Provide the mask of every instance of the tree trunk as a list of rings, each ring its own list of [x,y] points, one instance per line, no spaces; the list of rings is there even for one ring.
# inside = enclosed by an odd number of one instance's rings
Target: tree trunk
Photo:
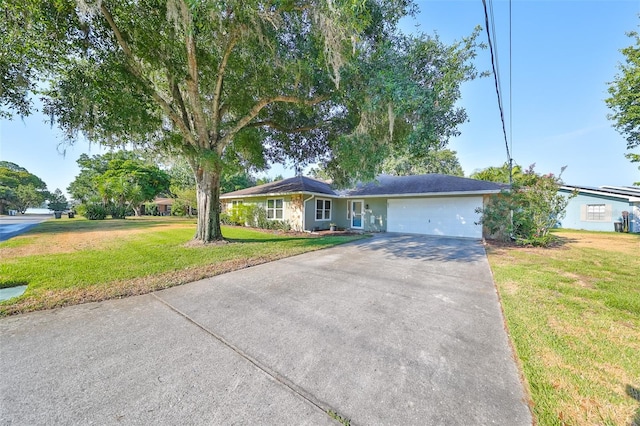
[[[205,243],[214,241],[218,241],[223,239],[220,226],[220,204],[219,200],[220,192],[220,179],[221,171],[219,167],[209,170],[201,165],[195,170],[196,184],[197,212],[198,212],[197,223],[197,227],[195,239]]]

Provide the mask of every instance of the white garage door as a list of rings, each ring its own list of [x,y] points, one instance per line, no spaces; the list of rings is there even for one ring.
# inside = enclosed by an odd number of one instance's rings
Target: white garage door
[[[482,206],[482,196],[477,196],[467,197],[388,199],[387,232],[394,232],[476,238],[482,238],[482,225],[476,225],[480,216],[474,209]]]

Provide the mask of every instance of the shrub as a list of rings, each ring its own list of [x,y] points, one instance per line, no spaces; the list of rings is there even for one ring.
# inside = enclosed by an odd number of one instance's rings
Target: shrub
[[[241,204],[243,205],[238,205],[229,210],[229,212],[221,214],[221,223],[229,225],[236,225],[262,229],[289,231],[291,230],[291,226],[288,221],[278,220],[268,220],[265,208],[262,207],[256,204]]]
[[[231,220],[231,217],[229,213],[221,213],[220,216],[220,222],[224,225],[236,225],[236,223]]]
[[[110,207],[110,213],[113,219],[125,219],[125,218],[127,214],[127,207],[125,206],[114,206],[116,205]]]
[[[490,201],[484,209],[480,208],[475,211],[482,214],[480,222],[489,230],[490,234],[506,239],[512,238],[519,244],[547,247],[554,240],[549,232],[565,214],[565,210],[570,199],[577,195],[565,196],[557,192],[562,182],[559,176],[549,175],[536,175],[532,166],[521,176],[522,182],[514,182],[510,191],[504,191],[499,194],[492,196]]]
[[[187,207],[182,200],[178,199],[175,199],[171,207],[171,215],[174,216],[186,216],[187,214]]]
[[[107,208],[103,204],[97,203],[90,203],[92,204],[82,205],[78,207],[78,212],[84,216],[89,220],[105,220],[108,213]],[[84,205],[84,213],[80,213],[81,209]]]
[[[250,210],[252,205],[235,205],[229,212],[229,220],[232,225],[238,225],[243,226],[251,221],[250,218],[251,214]]]
[[[153,203],[146,203],[144,204],[145,208],[145,215],[158,216],[159,214],[158,208],[157,204]]]

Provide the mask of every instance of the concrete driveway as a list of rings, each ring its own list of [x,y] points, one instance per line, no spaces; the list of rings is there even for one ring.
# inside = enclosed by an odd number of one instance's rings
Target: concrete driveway
[[[531,425],[531,417],[507,340],[500,308],[483,247],[478,241],[387,234],[330,249],[273,262],[148,295],[0,319],[0,420],[2,424],[314,424],[337,424],[327,411],[350,421],[352,425],[410,424],[423,425]]]

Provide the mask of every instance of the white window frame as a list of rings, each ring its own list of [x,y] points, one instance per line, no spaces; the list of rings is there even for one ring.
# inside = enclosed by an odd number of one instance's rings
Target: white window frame
[[[316,198],[315,215],[315,220],[320,222],[327,221],[331,221],[332,212],[332,200],[325,198]],[[318,202],[322,202],[322,208],[318,209]],[[319,213],[321,214],[321,218],[317,218]],[[328,204],[328,210],[326,202]],[[328,218],[326,213],[328,212]]]
[[[266,200],[266,211],[268,220],[284,220],[284,198],[271,198]],[[279,200],[281,203],[281,207],[277,207],[277,203]],[[274,202],[272,207],[269,206],[270,202]],[[278,217],[278,212],[280,212],[281,217]],[[271,217],[269,216],[271,212]]]
[[[586,221],[601,222],[606,221],[607,217],[607,213],[606,204],[586,204]],[[597,207],[597,212],[596,210]]]
[[[606,208],[606,204],[587,204],[587,220],[590,221],[599,222],[605,220]]]

